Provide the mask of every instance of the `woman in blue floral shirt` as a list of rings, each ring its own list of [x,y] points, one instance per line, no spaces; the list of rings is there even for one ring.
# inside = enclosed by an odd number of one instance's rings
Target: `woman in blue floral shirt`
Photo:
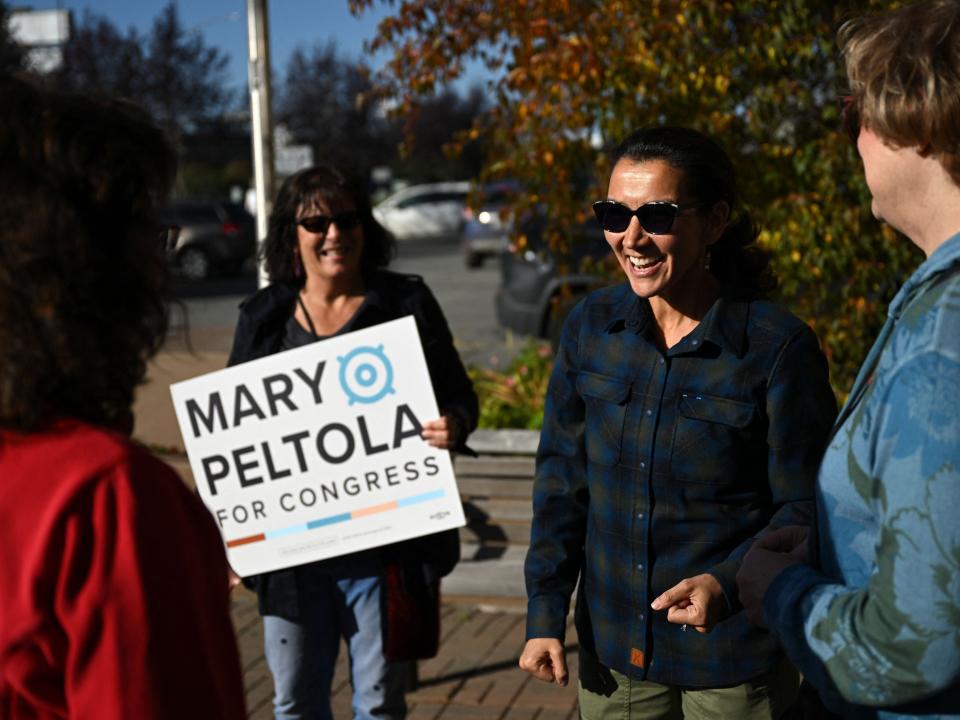
[[[927,256],[890,303],[887,319],[856,380],[820,468],[817,490],[817,529],[806,548],[806,528],[786,528],[764,540],[748,553],[738,578],[741,598],[757,621],[769,627],[828,707],[845,718],[960,717],[960,363],[960,1],[937,0],[911,4],[897,11],[853,21],[842,29],[841,38],[851,90],[846,116],[863,162],[874,215],[907,236]]]

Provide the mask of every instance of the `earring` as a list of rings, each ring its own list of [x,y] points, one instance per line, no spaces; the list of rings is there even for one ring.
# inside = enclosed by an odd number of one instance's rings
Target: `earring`
[[[303,268],[299,248],[295,246],[294,250],[293,273],[294,277],[300,279],[303,275]]]
[[[704,265],[704,269],[708,271],[710,270],[711,262],[711,254],[709,248],[705,252]]]

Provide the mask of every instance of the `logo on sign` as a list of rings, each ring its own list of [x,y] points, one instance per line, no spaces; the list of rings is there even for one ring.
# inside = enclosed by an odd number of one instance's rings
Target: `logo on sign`
[[[372,404],[395,392],[393,385],[393,367],[385,353],[382,345],[375,346],[359,346],[343,356],[337,357],[340,364],[339,377],[340,385],[348,399],[348,404]]]

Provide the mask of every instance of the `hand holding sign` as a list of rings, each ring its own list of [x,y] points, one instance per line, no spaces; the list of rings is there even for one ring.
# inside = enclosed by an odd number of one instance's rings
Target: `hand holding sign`
[[[448,453],[433,448],[450,447],[458,440],[456,425],[448,418],[424,421],[439,416],[414,320],[408,317],[260,359],[174,385],[171,390],[185,444],[201,497],[218,520],[233,565],[241,576],[286,567],[460,526],[465,524]]]

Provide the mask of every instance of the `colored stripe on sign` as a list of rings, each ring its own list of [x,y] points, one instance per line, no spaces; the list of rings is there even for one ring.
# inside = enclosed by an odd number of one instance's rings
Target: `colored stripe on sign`
[[[445,496],[445,491],[441,489],[398,500],[362,508],[351,512],[334,515],[267,532],[231,540],[226,542],[226,548],[232,548],[268,540],[273,540],[319,528],[356,519],[439,499]]]
[[[308,528],[307,524],[298,524],[287,528],[265,532],[266,540],[271,540],[276,539],[301,532],[306,531]]]
[[[266,539],[265,535],[261,533],[256,535],[240,538],[227,542],[227,547],[235,547],[254,543],[262,541]]]
[[[351,513],[345,513],[310,521],[306,525],[307,530],[344,522],[351,519]]]
[[[441,498],[444,496],[445,492],[443,489],[434,491],[411,497],[399,500],[397,502],[398,507],[405,507]]]
[[[355,518],[363,517],[380,513],[390,510],[398,509],[398,503],[394,501],[393,501],[379,505],[371,506],[351,513],[352,517]]]

